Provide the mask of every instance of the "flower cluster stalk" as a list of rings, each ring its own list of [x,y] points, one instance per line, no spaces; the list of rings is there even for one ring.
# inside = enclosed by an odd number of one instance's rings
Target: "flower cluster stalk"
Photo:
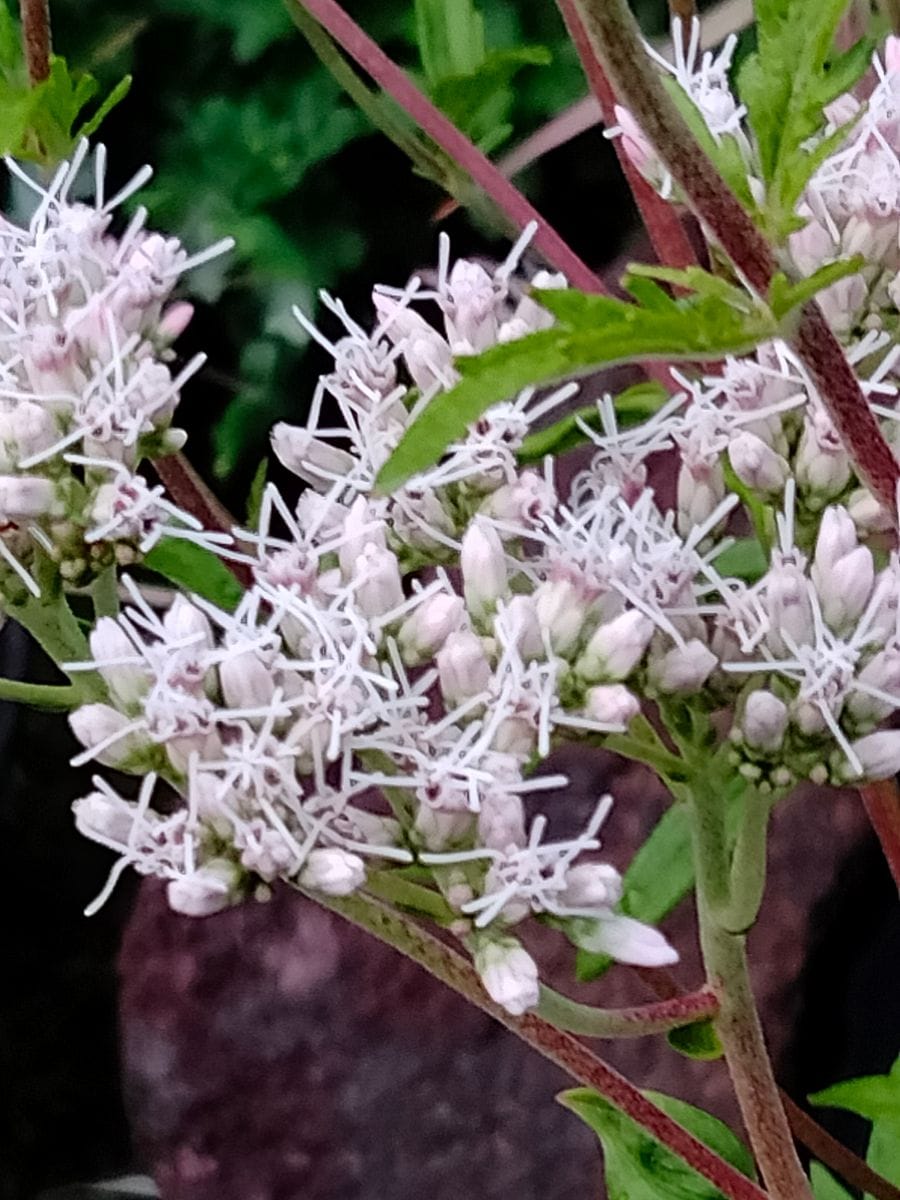
[[[32,85],[39,84],[48,78],[50,71],[51,39],[49,0],[21,0],[21,8],[22,38],[29,79]]]
[[[722,1159],[653,1104],[638,1089],[569,1033],[562,1031],[532,1012],[516,1018],[489,1000],[469,962],[410,919],[359,893],[342,898],[322,897],[319,893],[309,897],[395,948],[506,1027],[580,1083],[597,1091],[731,1200],[766,1200],[766,1194],[759,1186]]]
[[[772,248],[699,145],[667,94],[643,47],[639,30],[625,0],[577,0],[592,46],[620,100],[633,116],[683,192],[694,212],[720,245],[748,284],[761,295],[766,295],[777,266]],[[839,434],[850,453],[864,482],[892,513],[896,513],[896,493],[900,470],[841,348],[814,300],[804,305],[791,344],[809,372]]]

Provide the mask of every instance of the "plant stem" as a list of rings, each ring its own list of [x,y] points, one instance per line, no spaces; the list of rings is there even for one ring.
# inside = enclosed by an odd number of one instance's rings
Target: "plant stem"
[[[300,4],[318,21],[353,60],[406,111],[426,134],[485,191],[516,228],[521,229],[533,221],[538,225],[533,243],[551,265],[564,274],[572,285],[588,292],[605,294],[607,290],[601,279],[578,257],[556,231],[488,158],[415,86],[401,69],[381,50],[334,0],[288,0],[292,4]]]
[[[79,689],[73,685],[45,685],[0,678],[0,701],[14,702],[28,705],[35,708],[53,711],[70,711],[83,702],[84,698]]]
[[[628,184],[660,264],[676,267],[696,266],[697,259],[684,227],[674,207],[662,199],[637,170],[624,148],[622,137],[612,139],[619,164]],[[574,0],[556,0],[566,27],[579,55],[585,75],[592,91],[599,103],[604,124],[613,124],[616,98],[600,62],[593,50]]]
[[[719,916],[719,921],[727,932],[737,934],[747,933],[757,919],[765,890],[768,824],[774,801],[773,795],[763,796],[751,785],[745,791],[742,798],[743,809],[731,863],[727,906]]]
[[[542,985],[537,1014],[558,1029],[583,1036],[609,1039],[632,1038],[656,1034],[683,1027],[714,1016],[718,1013],[718,1001],[712,989],[704,987],[693,993],[683,993],[671,999],[645,1005],[615,1009],[598,1008],[574,1001],[547,987]]]
[[[730,873],[719,790],[699,763],[693,787],[694,849],[701,946],[709,980],[719,997],[720,1009],[716,1025],[747,1131],[764,1180],[773,1200],[811,1200],[810,1186],[798,1159],[771,1065],[750,984],[745,949],[745,934],[731,932],[721,924],[721,912],[727,913],[730,896]]]
[[[51,34],[49,0],[20,0],[20,11],[22,27],[22,40],[29,79],[32,86],[42,83],[50,76]]]
[[[900,0],[879,0],[879,5],[887,20],[891,31],[895,34],[900,34]]]
[[[48,586],[39,597],[30,596],[18,603],[6,603],[4,607],[7,614],[26,629],[55,663],[88,661],[91,657],[88,642],[61,590],[51,591]],[[78,703],[107,699],[107,692],[101,676],[95,671],[77,673],[71,684]]]
[[[867,784],[859,789],[867,815],[877,835],[895,883],[900,889],[900,789],[895,778]]]
[[[619,99],[627,107],[682,190],[694,212],[712,234],[749,285],[760,295],[765,297],[777,265],[772,248],[698,144],[667,93],[644,50],[640,31],[625,0],[576,0],[593,46]],[[807,370],[863,482],[895,516],[900,468],[845,356],[815,301],[803,306],[794,335],[788,339]]]
[[[580,1083],[597,1091],[731,1200],[769,1200],[765,1192],[656,1107],[639,1090],[574,1037],[558,1029],[533,1013],[515,1018],[488,999],[474,969],[466,959],[408,918],[359,893],[340,899],[304,892],[310,899],[339,914],[406,955],[499,1022]]]

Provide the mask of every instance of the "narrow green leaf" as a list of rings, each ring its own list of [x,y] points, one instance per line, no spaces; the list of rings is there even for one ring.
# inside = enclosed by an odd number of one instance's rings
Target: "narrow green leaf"
[[[144,565],[175,584],[201,596],[227,611],[232,611],[238,604],[243,594],[241,586],[221,560],[213,553],[191,542],[178,538],[162,538],[144,558]]]
[[[863,1077],[838,1083],[809,1097],[811,1103],[822,1106],[842,1108],[859,1115],[873,1122],[866,1160],[868,1165],[895,1185],[900,1185],[900,1056],[888,1074]],[[823,1200],[817,1193],[816,1200]]]
[[[854,1194],[837,1181],[826,1168],[814,1160],[810,1165],[810,1180],[815,1200],[854,1200]]]
[[[715,1061],[723,1056],[724,1050],[716,1032],[714,1022],[708,1019],[688,1026],[670,1030],[667,1035],[667,1041],[672,1048],[686,1057],[701,1061]]]
[[[245,519],[247,530],[258,531],[259,519],[263,496],[267,480],[268,466],[268,458],[264,457],[260,462],[253,478],[246,502],[246,515]]]
[[[714,1186],[668,1150],[655,1138],[606,1100],[588,1089],[580,1088],[561,1093],[556,1099],[582,1119],[597,1135],[603,1147],[605,1183],[609,1200],[717,1200],[722,1195]],[[653,1091],[644,1091],[645,1096],[722,1158],[751,1179],[755,1178],[753,1160],[746,1147],[726,1125],[709,1114],[681,1100]]]
[[[735,577],[750,582],[754,582],[763,576],[768,568],[768,559],[758,539],[748,537],[736,540],[732,545],[715,558],[716,570],[723,576]]]
[[[780,272],[773,277],[769,292],[768,301],[773,313],[779,320],[793,309],[805,303],[819,292],[840,280],[858,272],[865,266],[865,258],[860,255],[830,263],[818,269],[811,275],[797,282],[793,282]]]
[[[115,106],[123,100],[130,90],[132,82],[132,76],[126,74],[110,92],[91,118],[82,124],[74,136],[76,141],[84,137],[91,137]]]
[[[483,19],[471,0],[415,0],[416,40],[427,82],[431,88],[449,77],[472,75],[481,67],[486,55]]]
[[[510,397],[529,385],[547,385],[617,363],[654,360],[697,361],[745,351],[777,331],[769,310],[757,304],[751,311],[738,311],[714,294],[697,294],[668,302],[666,307],[648,309],[637,304],[568,290],[535,291],[535,298],[561,321],[560,325],[493,348],[480,355],[460,358],[455,362],[463,380],[454,388],[436,396],[410,427],[380,473],[376,484],[383,494],[393,491],[415,474],[431,466],[451,443],[464,437],[469,426],[489,407]]]

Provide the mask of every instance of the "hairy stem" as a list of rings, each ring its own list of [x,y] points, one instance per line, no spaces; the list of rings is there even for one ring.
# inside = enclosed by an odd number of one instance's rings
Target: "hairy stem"
[[[619,164],[628,184],[660,264],[676,267],[687,267],[696,264],[696,255],[682,223],[674,207],[663,200],[638,171],[625,150],[622,138],[618,137],[612,141]],[[579,55],[586,78],[594,95],[599,103],[604,123],[608,126],[614,123],[615,96],[601,64],[594,51],[578,12],[575,0],[556,0],[566,27]]]
[[[666,92],[643,47],[640,31],[625,0],[576,0],[591,42],[620,101],[627,107],[682,190],[692,208],[753,290],[765,296],[777,265],[773,250],[699,145]],[[804,306],[791,345],[809,372],[839,434],[854,461],[859,476],[890,511],[896,515],[896,492],[900,468],[841,348],[814,300]]]
[[[573,1036],[558,1029],[533,1013],[514,1018],[488,998],[473,967],[465,958],[409,919],[374,900],[357,894],[339,899],[306,892],[310,899],[339,914],[406,955],[499,1022],[580,1083],[597,1091],[731,1200],[767,1200],[765,1192],[656,1107],[638,1089]]]
[[[574,1001],[543,985],[536,1013],[558,1029],[588,1037],[616,1039],[640,1037],[665,1032],[716,1016],[719,1008],[718,999],[711,988],[704,987],[695,992],[680,994],[673,998],[646,1005],[614,1009],[598,1008]]]
[[[701,946],[710,984],[719,996],[720,1010],[716,1025],[748,1134],[764,1179],[773,1200],[811,1200],[811,1190],[795,1150],[789,1126],[774,1077],[749,980],[744,933],[732,933],[722,925],[721,913],[727,911],[730,894],[730,867],[724,835],[720,793],[701,766],[697,773],[693,790],[694,850]]]
[[[352,59],[409,114],[421,129],[484,190],[516,228],[521,229],[533,221],[538,225],[533,243],[549,263],[564,274],[572,285],[588,292],[605,294],[607,290],[600,278],[577,256],[557,232],[489,159],[415,86],[404,72],[381,50],[334,0],[289,0],[293,4],[300,3],[327,31]]]
[[[860,788],[860,792],[866,812],[878,838],[895,883],[900,889],[900,788],[895,778],[867,784]]]
[[[48,78],[50,73],[51,35],[49,0],[20,0],[20,10],[24,53],[30,82],[33,86],[42,82]]]

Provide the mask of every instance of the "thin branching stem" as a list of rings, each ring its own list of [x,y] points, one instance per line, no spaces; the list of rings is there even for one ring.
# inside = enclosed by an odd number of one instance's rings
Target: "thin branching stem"
[[[52,50],[49,0],[21,0],[20,9],[24,54],[30,82],[33,86],[47,80],[50,72],[50,58]]]

